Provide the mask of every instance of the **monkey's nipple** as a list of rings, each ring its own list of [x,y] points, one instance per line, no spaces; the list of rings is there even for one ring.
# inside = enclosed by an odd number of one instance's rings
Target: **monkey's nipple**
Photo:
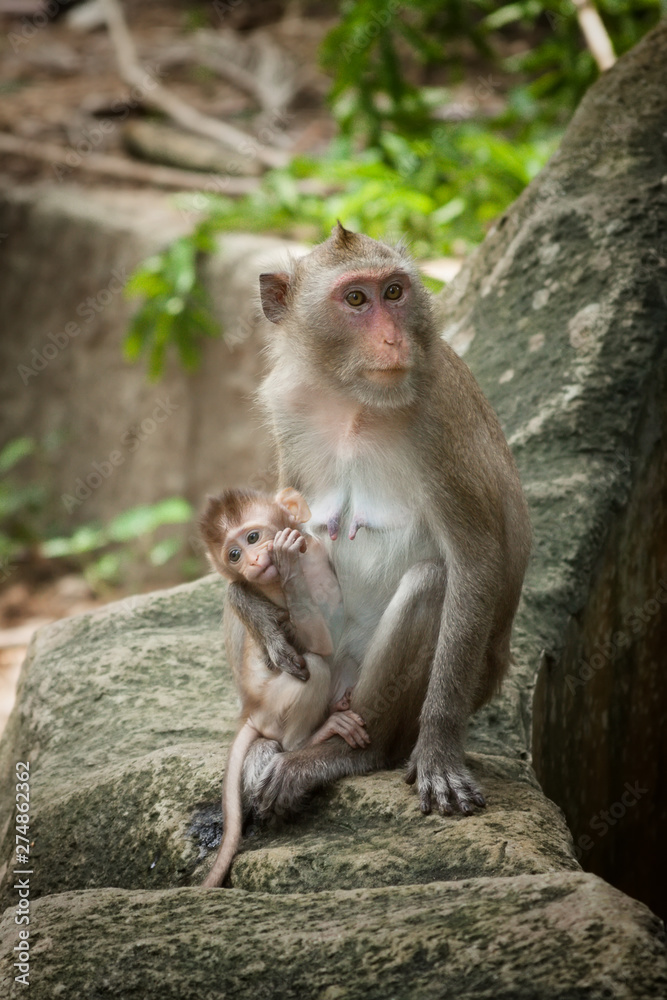
[[[330,516],[327,523],[328,533],[332,541],[337,539],[340,526],[340,514],[338,513]]]
[[[354,515],[350,526],[349,537],[350,540],[354,540],[360,527],[369,527],[363,515]]]

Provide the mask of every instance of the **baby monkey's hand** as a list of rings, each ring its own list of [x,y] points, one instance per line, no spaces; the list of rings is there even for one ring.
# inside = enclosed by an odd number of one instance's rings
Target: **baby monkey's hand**
[[[285,528],[277,533],[271,545],[273,562],[277,570],[283,585],[293,579],[301,570],[299,559],[300,554],[306,550],[306,542],[302,534],[296,529]]]

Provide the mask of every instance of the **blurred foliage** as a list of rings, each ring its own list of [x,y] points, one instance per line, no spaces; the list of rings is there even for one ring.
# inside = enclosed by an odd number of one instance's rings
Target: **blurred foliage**
[[[454,79],[462,74],[464,52],[476,52],[486,63],[520,75],[520,82],[508,92],[509,113],[503,122],[525,127],[535,122],[565,124],[582,95],[599,74],[594,60],[583,41],[575,6],[570,0],[529,0],[500,4],[490,0],[358,0],[348,0],[341,5],[341,21],[327,36],[322,47],[322,62],[335,78],[330,95],[342,132],[366,136],[372,146],[388,124],[404,134],[421,133],[430,127],[433,99],[438,100],[438,94],[411,81],[409,69],[447,65]],[[632,47],[667,11],[666,0],[597,0],[596,6],[619,56]],[[517,42],[520,52],[510,56],[503,54]]]
[[[15,474],[20,463],[29,458],[38,459],[51,449],[26,437],[10,441],[0,452],[0,582],[8,578],[14,564],[43,566],[47,560],[66,560],[69,566],[80,570],[94,589],[102,585],[120,583],[127,568],[137,560],[137,542],[141,545],[148,563],[156,567],[162,566],[182,552],[182,540],[172,535],[165,535],[163,529],[170,526],[189,522],[194,514],[190,504],[181,497],[171,497],[152,505],[142,505],[123,512],[104,524],[95,522],[78,527],[69,535],[62,535],[62,528],[49,520],[47,513],[57,506],[43,486],[23,485]]]
[[[235,229],[276,233],[315,241],[326,238],[337,218],[347,227],[390,241],[406,236],[416,257],[465,253],[481,241],[489,225],[510,205],[550,157],[574,108],[599,71],[584,42],[572,0],[523,0],[502,4],[489,0],[346,0],[340,6],[340,21],[326,37],[321,48],[322,65],[332,74],[331,105],[340,133],[322,159],[298,157],[286,169],[269,171],[257,191],[241,199],[201,194],[182,198],[183,207],[204,216],[190,233],[142,265],[130,281],[129,292],[144,296],[125,343],[126,356],[133,360],[146,351],[151,379],[163,374],[167,345],[174,345],[186,370],[192,370],[199,361],[201,337],[216,334],[197,275],[197,261],[213,247],[215,233]],[[598,0],[597,5],[618,55],[630,48],[667,10],[667,0]],[[458,108],[447,89],[424,85],[424,78],[445,66],[452,83],[473,78],[473,67],[483,67],[485,75],[477,75],[471,98]],[[297,185],[305,179],[321,182],[322,194],[304,195]],[[503,109],[491,119],[487,108],[490,95]],[[502,92],[498,92],[493,70],[504,72]]]
[[[396,240],[407,234],[414,256],[450,254],[454,248],[466,250],[481,240],[489,223],[517,197],[555,149],[558,140],[552,137],[525,143],[513,142],[466,123],[452,127],[438,126],[427,139],[409,138],[388,131],[382,134],[378,146],[357,150],[351,137],[339,136],[323,159],[297,158],[284,170],[272,170],[256,193],[237,200],[211,195],[182,196],[180,203],[184,209],[206,206],[207,221],[221,231],[229,230],[293,232],[296,226],[302,239],[325,239],[338,218],[349,228],[377,238]],[[311,178],[336,191],[327,197],[299,193],[298,180]]]
[[[162,253],[145,260],[126,283],[125,292],[128,297],[140,296],[143,302],[133,318],[132,327],[124,343],[124,354],[127,360],[134,361],[145,351],[148,355],[148,371],[150,380],[157,380],[163,372],[167,347],[171,344],[176,347],[181,364],[187,372],[196,369],[199,357],[199,339],[203,336],[219,336],[219,331],[211,316],[207,293],[197,277],[197,262],[202,254],[213,251],[215,247],[213,233],[215,226],[212,221],[205,220],[195,227],[191,234],[177,239]]]

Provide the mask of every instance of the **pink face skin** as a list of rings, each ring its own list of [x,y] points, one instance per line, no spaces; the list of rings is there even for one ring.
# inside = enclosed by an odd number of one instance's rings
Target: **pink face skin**
[[[359,271],[345,273],[335,283],[331,292],[331,298],[337,309],[342,323],[354,333],[355,342],[359,344],[366,363],[365,374],[370,380],[379,384],[391,384],[401,379],[411,366],[409,345],[402,331],[405,327],[405,313],[411,298],[411,281],[409,275],[400,269],[388,268],[384,273]]]
[[[276,534],[284,525],[267,524],[266,511],[259,508],[250,511],[248,517],[241,526],[229,532],[225,543],[224,559],[231,569],[250,582],[263,586],[275,583],[278,579],[278,572],[273,563],[272,555],[273,543]]]

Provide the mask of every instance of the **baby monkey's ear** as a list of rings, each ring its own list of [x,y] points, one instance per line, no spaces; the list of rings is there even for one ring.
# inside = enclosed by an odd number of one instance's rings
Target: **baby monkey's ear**
[[[275,501],[280,507],[284,509],[295,522],[301,524],[307,522],[311,517],[311,513],[307,503],[301,494],[293,488],[285,488],[276,494]]]

